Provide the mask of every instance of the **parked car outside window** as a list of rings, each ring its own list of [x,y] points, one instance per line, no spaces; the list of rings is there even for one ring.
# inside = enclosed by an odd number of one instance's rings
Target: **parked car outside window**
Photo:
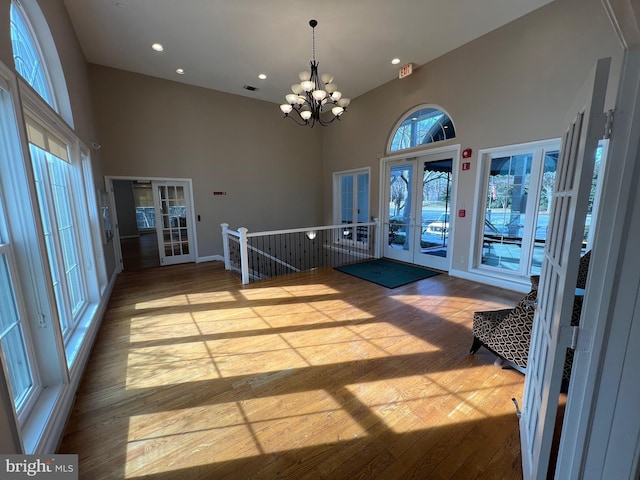
[[[425,228],[425,233],[433,235],[441,235],[448,236],[449,230],[449,213],[443,213],[439,215],[437,220],[428,224],[426,230]]]

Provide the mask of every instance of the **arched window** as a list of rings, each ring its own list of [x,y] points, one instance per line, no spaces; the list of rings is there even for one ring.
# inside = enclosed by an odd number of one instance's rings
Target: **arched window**
[[[41,52],[39,50],[35,35],[21,7],[12,2],[10,10],[11,39],[12,43],[15,66],[18,72],[54,110],[57,110]]]
[[[67,124],[73,128],[74,124],[70,101],[64,73],[56,45],[46,20],[36,0],[13,0],[10,6],[10,25],[13,53],[16,70],[41,98],[58,113]]]
[[[388,152],[395,152],[423,145],[442,141],[455,138],[455,128],[452,120],[449,115],[437,106],[421,106],[411,110],[397,125],[393,132],[388,148]]]

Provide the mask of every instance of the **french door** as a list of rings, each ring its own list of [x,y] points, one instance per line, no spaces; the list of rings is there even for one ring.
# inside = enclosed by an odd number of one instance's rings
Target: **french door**
[[[152,181],[156,221],[156,229],[159,250],[160,262],[162,266],[195,261],[195,251],[193,239],[194,231],[192,220],[192,208],[190,200],[190,189],[187,181]]]
[[[590,97],[576,115],[565,133],[559,159],[543,262],[536,310],[528,360],[520,428],[524,480],[542,480],[547,478],[566,348],[575,342],[574,338],[586,333],[570,326],[578,267],[598,139],[604,131],[604,120],[603,109],[609,71],[610,59],[600,59],[590,83],[592,88]]]
[[[452,201],[454,197],[453,154],[449,152],[423,154],[416,158],[391,161],[387,162],[385,170],[385,196],[387,204],[384,222],[384,256],[389,258],[445,271],[449,270],[451,264],[450,243],[452,238],[454,218]]]

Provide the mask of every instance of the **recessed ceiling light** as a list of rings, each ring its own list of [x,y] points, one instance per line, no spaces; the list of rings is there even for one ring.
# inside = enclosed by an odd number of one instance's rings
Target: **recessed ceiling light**
[[[177,68],[176,71],[177,74],[180,75],[184,75],[185,72],[184,69],[180,68]]]
[[[401,60],[399,58],[395,58],[391,60],[391,63],[394,65],[399,64]]]
[[[162,44],[158,43],[154,43],[153,45],[152,43],[152,49],[158,52],[162,52],[164,49]]]
[[[267,75],[262,73],[258,75],[258,78],[262,80],[265,80],[267,77]]]

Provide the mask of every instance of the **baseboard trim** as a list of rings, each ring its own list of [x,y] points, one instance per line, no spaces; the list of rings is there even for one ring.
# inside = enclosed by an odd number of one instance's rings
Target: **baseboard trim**
[[[214,261],[220,261],[224,262],[224,256],[220,255],[210,255],[212,256],[199,257],[196,259],[196,263],[200,263]]]
[[[531,289],[531,284],[517,279],[512,279],[508,280],[503,277],[499,277],[453,269],[449,271],[449,275],[479,283],[493,286],[521,293],[528,293]]]

